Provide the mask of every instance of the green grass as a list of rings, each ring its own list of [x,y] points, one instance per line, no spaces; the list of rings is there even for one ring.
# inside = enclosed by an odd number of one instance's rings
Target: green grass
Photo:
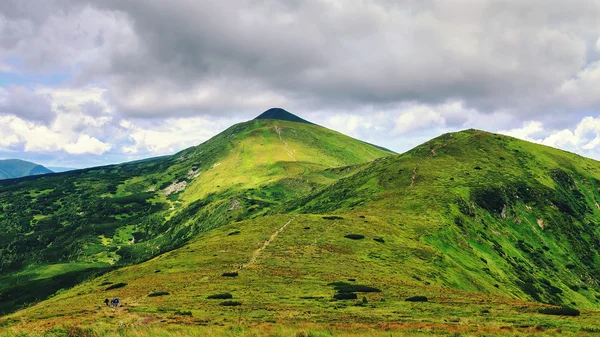
[[[586,335],[598,332],[600,290],[598,286],[600,255],[600,163],[562,151],[476,130],[443,135],[404,154],[366,162],[384,153],[314,125],[261,120],[234,126],[206,144],[175,155],[163,173],[148,174],[148,179],[126,179],[127,183],[110,194],[119,209],[128,212],[114,228],[107,225],[86,244],[101,246],[118,257],[112,271],[64,290],[47,300],[0,319],[5,326],[30,332],[34,326],[64,324],[100,327],[99,334],[109,334],[113,323],[134,324],[147,320],[142,329],[169,334],[169,328],[191,333],[198,325],[239,327],[241,334],[258,334],[269,326],[281,327],[283,336],[331,328],[328,335],[399,333],[497,335],[513,334]],[[179,209],[145,213],[136,206],[166,198],[138,185],[155,179],[153,186],[165,185],[198,168],[202,173],[173,199],[183,204]],[[119,297],[124,305],[116,311],[96,309],[105,297]],[[558,306],[575,307],[580,316],[552,317]],[[235,294],[233,307],[209,297],[226,293]],[[108,290],[104,282],[127,283],[126,287]],[[226,334],[228,330],[207,328],[206,333]],[[288,144],[286,152],[274,125]],[[156,292],[169,292],[168,296],[147,296]],[[233,272],[236,277],[222,277]]]

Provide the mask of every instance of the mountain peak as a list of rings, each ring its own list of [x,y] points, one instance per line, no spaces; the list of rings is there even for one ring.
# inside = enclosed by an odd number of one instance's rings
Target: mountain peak
[[[261,119],[270,119],[288,121],[303,123],[314,124],[301,118],[281,108],[271,108],[262,113],[254,119],[256,120]]]

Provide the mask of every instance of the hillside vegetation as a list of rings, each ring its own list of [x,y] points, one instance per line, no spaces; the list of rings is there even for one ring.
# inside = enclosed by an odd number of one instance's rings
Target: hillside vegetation
[[[312,124],[266,119],[236,125],[207,142],[166,159],[78,172],[69,182],[75,186],[91,186],[100,173],[112,190],[97,182],[97,190],[82,189],[79,199],[96,198],[113,212],[101,220],[87,221],[76,237],[86,244],[74,255],[46,261],[54,244],[34,252],[15,266],[6,261],[5,281],[66,274],[66,269],[56,272],[62,262],[96,274],[96,267],[103,273],[53,294],[51,298],[0,319],[11,335],[51,330],[59,335],[75,328],[101,335],[116,333],[136,335],[170,334],[257,335],[389,335],[391,330],[409,334],[449,334],[504,335],[508,334],[591,335],[600,332],[600,273],[597,267],[600,262],[600,163],[570,153],[500,135],[474,130],[442,135],[401,155],[394,155]],[[4,191],[31,195],[22,202],[29,206],[47,193],[33,188],[47,179],[31,179],[4,184]],[[74,202],[62,192],[51,199],[54,214]],[[103,298],[119,297],[125,305],[117,309],[102,307]],[[89,214],[79,206],[63,214]],[[24,247],[16,233],[10,247]],[[102,234],[97,228],[113,228]],[[98,247],[94,255],[86,247]],[[13,300],[9,310],[20,304]]]
[[[166,158],[73,171],[46,176],[0,181],[0,226],[3,230],[0,234],[0,313],[13,311],[24,305],[40,300],[60,289],[70,287],[93,275],[98,275],[118,267],[142,261],[180,246],[198,233],[241,219],[258,217],[283,203],[331,183],[353,171],[329,172],[327,168],[361,164],[389,154],[379,149],[322,127],[279,120],[257,120],[233,126],[206,142]]]

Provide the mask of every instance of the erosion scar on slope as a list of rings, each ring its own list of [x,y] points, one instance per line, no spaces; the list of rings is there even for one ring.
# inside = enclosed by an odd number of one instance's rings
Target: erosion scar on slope
[[[296,160],[293,154],[293,151],[289,149],[289,144],[284,140],[283,139],[281,135],[281,128],[280,128],[276,125],[275,124],[275,129],[280,139],[284,144],[284,149],[292,159],[295,163]]]
[[[258,257],[264,249],[266,249],[275,238],[297,217],[294,217],[291,219],[280,228],[271,235],[270,238],[265,241],[262,246],[255,250],[251,258],[248,263],[243,266],[243,268],[247,268],[255,263]]]

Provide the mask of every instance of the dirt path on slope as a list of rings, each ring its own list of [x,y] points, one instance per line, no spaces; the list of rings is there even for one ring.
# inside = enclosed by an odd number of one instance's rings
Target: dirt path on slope
[[[417,172],[418,164],[413,170],[413,174],[411,178],[411,182],[410,186],[411,190],[414,186],[415,180],[416,180]]]
[[[431,155],[425,159],[422,160],[424,160],[437,156],[437,151],[442,148],[446,146],[455,142],[457,141],[455,140],[450,140],[450,141],[431,149]],[[409,188],[413,189],[414,185],[417,175],[417,170],[422,161],[417,163],[417,164],[413,170],[413,174],[411,178],[411,183],[409,187]]]
[[[281,135],[281,128],[280,128],[276,125],[275,124],[275,129],[280,139],[284,144],[284,149],[292,159],[295,163],[296,161],[296,159],[293,154],[294,153],[293,151],[289,149],[289,144],[284,140],[283,139]]]
[[[243,268],[246,268],[256,263],[255,262],[264,249],[266,249],[277,236],[297,217],[295,216],[286,223],[280,228],[271,235],[270,238],[265,241],[262,246],[255,250],[249,262],[244,265],[243,264]]]

